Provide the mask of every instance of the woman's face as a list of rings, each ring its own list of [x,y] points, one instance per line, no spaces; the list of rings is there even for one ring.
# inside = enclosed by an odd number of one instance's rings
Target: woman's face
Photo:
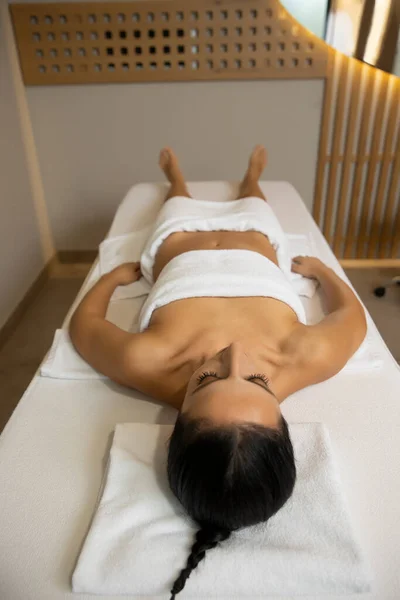
[[[265,362],[250,356],[240,342],[233,342],[204,363],[195,371],[189,381],[181,412],[185,414],[190,418],[207,418],[218,424],[226,424],[234,422],[251,422],[274,428],[278,426],[281,414],[278,400],[269,386],[268,373],[264,372]]]

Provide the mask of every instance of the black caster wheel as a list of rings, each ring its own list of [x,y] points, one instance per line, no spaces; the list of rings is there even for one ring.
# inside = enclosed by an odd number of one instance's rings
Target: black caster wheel
[[[386,288],[384,287],[378,287],[374,289],[374,295],[378,297],[382,297],[384,296],[386,292]]]

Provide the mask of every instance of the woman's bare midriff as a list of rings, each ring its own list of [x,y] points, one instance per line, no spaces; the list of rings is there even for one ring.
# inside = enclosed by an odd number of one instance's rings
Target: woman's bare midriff
[[[253,231],[240,232],[232,231],[214,231],[210,232],[179,232],[171,234],[162,244],[157,253],[153,269],[153,273],[154,281],[156,281],[161,271],[174,257],[186,252],[195,250],[236,249],[250,250],[261,254],[269,259],[273,262],[278,265],[275,249],[274,249],[267,236],[259,232]]]

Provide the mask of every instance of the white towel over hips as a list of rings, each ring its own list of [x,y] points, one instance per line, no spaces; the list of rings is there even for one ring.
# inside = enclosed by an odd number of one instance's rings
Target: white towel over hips
[[[164,240],[174,232],[234,231],[239,232],[256,231],[266,235],[276,251],[279,266],[286,276],[290,279],[291,267],[291,262],[288,239],[270,205],[265,201],[256,197],[248,197],[233,201],[219,202],[190,199],[186,197],[177,196],[168,200],[162,207],[143,250],[141,258],[141,269],[144,277],[151,285],[153,281],[153,266],[157,252]]]

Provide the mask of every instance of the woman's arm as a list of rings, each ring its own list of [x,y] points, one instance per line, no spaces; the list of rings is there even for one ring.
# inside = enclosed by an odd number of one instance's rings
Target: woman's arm
[[[363,307],[351,289],[336,273],[317,258],[300,256],[293,259],[292,271],[317,280],[321,287],[324,297],[325,306],[328,313],[326,317],[318,324],[304,328],[301,335],[301,352],[309,367],[314,373],[315,382],[324,380],[339,372],[359,347],[365,337],[367,329],[366,315]]]
[[[112,295],[117,286],[130,284],[139,279],[141,275],[139,263],[126,263],[118,267],[109,273],[101,277],[83,299],[76,310],[71,319],[69,327],[70,338],[80,355],[94,368],[119,383],[126,385],[132,385],[132,366],[131,355],[133,334],[128,333],[105,319],[107,308]]]

